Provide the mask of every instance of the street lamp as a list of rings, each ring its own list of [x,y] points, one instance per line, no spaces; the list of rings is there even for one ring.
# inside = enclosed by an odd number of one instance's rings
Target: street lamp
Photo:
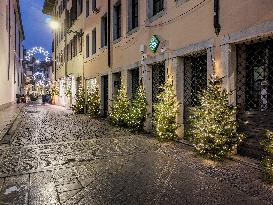
[[[56,20],[50,20],[49,23],[49,25],[52,30],[56,30],[60,28],[60,23]]]

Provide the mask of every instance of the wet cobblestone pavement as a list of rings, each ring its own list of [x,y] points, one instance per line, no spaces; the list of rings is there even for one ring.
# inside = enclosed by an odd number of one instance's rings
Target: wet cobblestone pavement
[[[91,119],[86,116],[76,116],[62,108],[51,106],[27,106],[19,117],[21,121],[10,141],[10,145],[0,145],[0,204],[14,204],[18,205],[25,204],[80,204],[84,205],[105,204],[205,204],[273,204],[273,187],[261,182],[261,172],[253,167],[229,160],[222,164],[218,164],[203,160],[197,156],[185,145],[168,143],[160,144],[153,138],[143,135],[134,135],[124,130],[109,126],[106,121]]]

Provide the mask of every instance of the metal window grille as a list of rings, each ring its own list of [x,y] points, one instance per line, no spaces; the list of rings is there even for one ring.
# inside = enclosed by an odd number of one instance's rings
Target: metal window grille
[[[164,0],[153,0],[153,15],[155,15],[164,9]]]
[[[121,74],[119,71],[118,73],[114,73],[113,76],[113,84],[114,88],[113,92],[113,96],[115,96],[119,93],[118,92],[121,88]]]
[[[184,105],[185,109],[184,114],[184,118],[187,119],[189,115],[189,108],[195,106],[199,104],[197,97],[198,93],[205,89],[207,86],[207,56],[206,52],[203,52],[195,54],[188,56],[184,58]]]
[[[152,101],[153,103],[157,103],[158,102],[157,95],[162,91],[161,87],[165,82],[166,79],[165,74],[165,62],[160,62],[162,63],[153,64],[152,67]]]
[[[132,29],[136,28],[137,26],[138,28],[138,0],[132,0],[132,17],[131,15],[132,21]]]
[[[132,90],[131,90],[133,98],[135,96],[139,87],[139,68],[136,68],[131,70],[132,82],[131,81],[132,85]]]
[[[102,83],[103,89],[102,87],[103,93],[103,111],[102,113],[103,117],[106,117],[108,113],[108,75],[104,76],[102,78]]]
[[[237,97],[237,105],[240,112],[251,111],[273,111],[273,40],[269,38],[267,40],[255,42],[251,42],[237,45],[237,87],[236,91]]]

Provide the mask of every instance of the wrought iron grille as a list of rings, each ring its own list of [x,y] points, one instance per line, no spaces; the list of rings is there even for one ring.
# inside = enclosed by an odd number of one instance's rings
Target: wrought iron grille
[[[131,90],[133,98],[136,94],[139,86],[139,68],[136,68],[131,70],[132,82],[131,81],[132,85],[131,89],[132,87],[132,90]]]
[[[193,107],[197,105],[198,103],[197,96],[198,92],[199,92],[206,88],[207,82],[207,57],[206,53],[200,53],[202,54],[197,54],[193,56],[185,57],[184,62],[185,67],[184,72],[184,79],[185,83],[184,88],[185,89],[184,96],[184,104],[188,107]]]
[[[108,114],[108,77],[107,75],[102,77],[103,85],[103,117],[106,117]]]
[[[118,73],[114,73],[113,76],[113,84],[114,88],[113,92],[113,96],[115,96],[119,93],[118,92],[121,88],[121,74],[119,71]]]
[[[158,102],[157,95],[162,91],[161,87],[165,82],[166,77],[165,76],[165,62],[160,62],[162,63],[153,64],[152,67],[152,101],[153,103],[157,103]]]
[[[237,105],[240,112],[249,111],[273,111],[273,39],[269,39],[264,41],[245,43],[246,44],[237,45]]]
[[[198,101],[197,97],[198,93],[205,89],[207,86],[207,55],[205,51],[203,52],[194,54],[190,56],[185,57],[184,60],[184,108],[185,106],[184,113],[184,118],[188,118],[189,113],[189,109],[188,108],[198,105]]]

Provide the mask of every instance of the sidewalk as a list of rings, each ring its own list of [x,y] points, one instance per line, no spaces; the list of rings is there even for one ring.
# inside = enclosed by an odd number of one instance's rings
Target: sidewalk
[[[21,110],[25,105],[26,104],[13,104],[8,108],[1,111],[0,112],[0,142],[6,134],[8,132],[14,121],[20,112]]]

